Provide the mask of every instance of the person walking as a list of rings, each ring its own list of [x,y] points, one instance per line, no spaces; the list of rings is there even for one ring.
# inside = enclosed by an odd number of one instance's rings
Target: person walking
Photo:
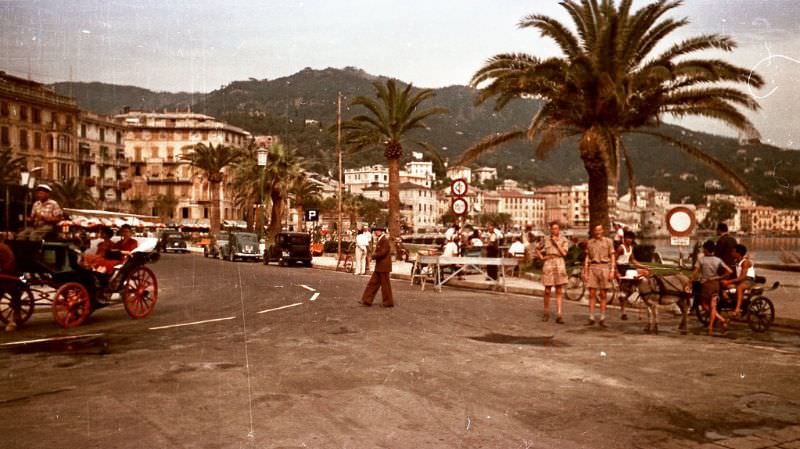
[[[382,302],[384,307],[393,307],[394,303],[391,288],[390,277],[392,269],[391,250],[391,246],[387,236],[384,233],[384,228],[379,227],[374,229],[376,237],[375,250],[372,256],[376,262],[375,268],[363,293],[359,303],[365,306],[371,306],[379,289],[381,290]]]
[[[605,231],[603,225],[597,225],[592,228],[592,237],[588,241],[586,247],[586,257],[584,263],[583,277],[589,290],[589,318],[586,325],[591,326],[595,324],[595,303],[599,289],[600,303],[600,312],[599,327],[605,327],[605,315],[607,299],[607,292],[615,275],[616,265],[613,241],[603,235]]]
[[[563,324],[562,306],[563,302],[563,286],[568,283],[568,278],[565,264],[565,260],[569,247],[569,241],[564,237],[560,235],[560,225],[556,222],[550,223],[550,238],[544,240],[540,245],[536,245],[535,250],[537,258],[544,260],[544,264],[541,281],[544,286],[544,309],[542,321],[548,321],[550,317],[550,313],[549,309],[550,303],[551,290],[555,287],[556,310],[556,324]]]
[[[355,248],[355,266],[354,275],[365,275],[367,270],[367,255],[369,248],[371,238],[368,229],[365,227],[360,231],[355,240],[356,247]]]

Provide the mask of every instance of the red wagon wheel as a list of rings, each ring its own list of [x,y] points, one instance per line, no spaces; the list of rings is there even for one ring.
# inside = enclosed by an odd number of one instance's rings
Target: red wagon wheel
[[[128,314],[133,318],[142,318],[148,315],[153,309],[157,301],[158,291],[157,280],[154,273],[148,268],[143,266],[136,269],[128,278],[125,283],[123,291],[123,298],[124,306]]]
[[[19,295],[19,314],[15,319],[15,323],[18,325],[27,321],[33,313],[35,301],[32,292],[26,287],[15,286],[15,287],[0,288],[0,321],[5,324],[9,322],[13,313],[12,300],[15,295]]]
[[[75,282],[69,282],[62,285],[56,292],[52,305],[54,320],[63,327],[68,328],[78,326],[87,319],[91,312],[91,303],[89,294],[85,287],[79,283]]]

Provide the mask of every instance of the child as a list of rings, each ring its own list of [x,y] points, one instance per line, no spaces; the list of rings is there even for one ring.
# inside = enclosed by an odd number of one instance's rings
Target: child
[[[716,308],[720,287],[720,279],[728,277],[732,271],[722,260],[714,255],[715,244],[712,240],[708,240],[703,245],[703,257],[699,259],[694,271],[691,276],[691,280],[699,279],[701,283],[701,306],[709,310],[710,317],[708,330],[709,335],[713,335],[714,320],[718,319],[721,321],[723,332],[727,330],[727,322],[719,313]],[[718,272],[722,272],[721,276]]]
[[[737,300],[735,308],[732,314],[733,319],[739,317],[741,305],[743,300],[743,293],[754,285],[755,277],[755,269],[751,260],[746,256],[747,252],[747,248],[743,245],[737,243],[732,252],[733,257],[736,264],[736,278],[721,281],[721,285],[727,295],[727,290],[730,286],[736,289],[736,296]]]

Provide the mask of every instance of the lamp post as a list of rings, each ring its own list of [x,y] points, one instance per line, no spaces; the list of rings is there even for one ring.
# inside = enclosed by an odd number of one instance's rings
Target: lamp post
[[[259,218],[263,218],[263,221],[257,219],[257,222],[262,222],[259,226],[258,233],[259,243],[263,233],[263,229],[266,223],[266,211],[264,193],[264,181],[268,159],[269,151],[265,146],[260,146],[257,150],[257,165],[262,168],[262,171],[260,179],[260,199],[261,201],[260,208],[264,211],[259,214]]]
[[[28,198],[30,190],[35,186],[35,177],[26,169],[22,169],[20,176],[20,185],[26,188],[23,200],[23,230],[27,229],[28,219],[28,213],[27,209],[28,205]]]

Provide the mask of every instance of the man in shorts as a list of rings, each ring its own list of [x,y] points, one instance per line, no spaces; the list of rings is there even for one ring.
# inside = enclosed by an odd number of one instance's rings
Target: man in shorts
[[[599,327],[605,327],[605,316],[607,297],[607,291],[610,287],[616,271],[616,259],[612,240],[604,236],[604,225],[595,225],[592,229],[592,237],[587,241],[583,273],[584,280],[589,290],[589,318],[586,325],[591,326],[595,324],[595,318],[594,311],[596,298],[599,290],[600,302],[600,310]]]

